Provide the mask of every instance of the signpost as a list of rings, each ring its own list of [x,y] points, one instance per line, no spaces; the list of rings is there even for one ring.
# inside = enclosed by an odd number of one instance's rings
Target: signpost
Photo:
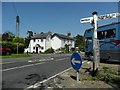
[[[79,71],[82,65],[82,61],[81,57],[78,53],[74,52],[76,53],[73,53],[70,60],[71,62],[72,67],[77,71],[77,82],[79,82],[79,78],[80,80],[79,75]]]
[[[120,16],[120,13],[114,13],[108,14],[97,16],[97,12],[93,12],[92,15],[93,13],[93,17],[84,18],[80,19],[80,22],[83,23],[91,23],[92,24],[94,28],[93,39],[93,57],[94,55],[93,62],[93,72],[94,76],[97,70],[98,70],[100,59],[99,46],[99,42],[97,38],[97,21],[100,20],[105,20],[111,18],[116,18]]]
[[[110,13],[112,14],[108,14],[97,16],[97,21],[100,20],[105,20],[111,18],[116,18],[120,16],[120,13]],[[91,23],[94,18],[92,17],[87,17],[89,18],[84,18],[80,19],[80,22],[83,23],[89,23],[87,22]]]

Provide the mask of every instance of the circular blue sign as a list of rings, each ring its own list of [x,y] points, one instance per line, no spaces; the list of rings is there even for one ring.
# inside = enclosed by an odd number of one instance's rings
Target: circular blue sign
[[[81,69],[82,64],[82,60],[80,55],[76,52],[74,53],[73,53],[70,60],[71,62],[72,67],[76,70],[79,71],[80,67]]]

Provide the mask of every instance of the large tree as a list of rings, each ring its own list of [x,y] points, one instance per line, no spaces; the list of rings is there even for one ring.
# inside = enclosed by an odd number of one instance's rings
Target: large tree
[[[5,31],[2,35],[2,41],[8,41],[12,42],[13,38],[15,38],[15,36],[12,32],[8,31],[6,33]]]
[[[16,37],[12,40],[14,41],[12,42],[19,43],[25,44],[25,42],[24,38],[20,37]]]
[[[27,31],[28,36],[25,38],[25,46],[28,47],[30,40],[33,35],[33,31]]]
[[[83,36],[78,34],[75,38],[75,47],[79,47],[79,50],[82,51],[84,50],[84,45],[85,47],[84,42],[84,40]]]

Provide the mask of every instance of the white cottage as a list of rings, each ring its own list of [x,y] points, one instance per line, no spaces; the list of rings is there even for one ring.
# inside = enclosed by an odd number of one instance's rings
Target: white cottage
[[[66,44],[67,45],[69,46],[69,49],[74,48],[74,39],[65,35],[61,34],[58,34],[56,33],[52,35],[51,40],[51,44],[53,49],[56,50],[59,48],[64,48]]]
[[[31,53],[38,53],[43,52],[52,47],[55,51],[56,50],[60,48],[64,48],[66,44],[67,45],[69,46],[69,49],[74,48],[74,39],[65,35],[61,34],[58,34],[56,33],[52,35],[51,32],[47,32],[49,33],[45,33],[35,34],[36,35],[32,36],[29,44],[29,47],[26,49],[25,50],[26,53],[27,51]]]
[[[51,32],[45,33],[41,32],[43,33],[37,34],[36,34],[33,36],[31,38],[28,49],[28,52],[33,53],[38,53],[43,52],[49,48],[51,48],[51,34],[52,36]]]

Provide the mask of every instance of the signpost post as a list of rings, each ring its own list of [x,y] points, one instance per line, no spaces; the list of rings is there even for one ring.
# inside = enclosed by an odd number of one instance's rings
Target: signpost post
[[[99,43],[97,37],[97,23],[98,17],[97,16],[97,12],[93,12],[92,15],[93,13],[93,23],[92,23],[94,28],[93,37],[93,57],[94,55],[93,60],[93,77],[95,75],[98,69],[99,65],[100,57],[99,59],[100,54],[99,51]]]
[[[93,77],[95,75],[98,70],[100,59],[100,54],[99,51],[100,53],[99,48],[99,42],[97,38],[97,24],[98,26],[97,21],[100,20],[105,20],[111,18],[116,18],[120,16],[120,13],[116,13],[108,14],[97,16],[97,12],[93,12],[92,15],[93,13],[93,17],[84,18],[80,19],[80,22],[83,23],[89,23],[87,22],[91,23],[94,28],[93,39]]]
[[[79,71],[82,65],[82,61],[81,57],[78,53],[74,52],[76,53],[73,53],[70,60],[71,62],[72,67],[77,71],[77,81],[78,83],[80,79],[79,72]]]

